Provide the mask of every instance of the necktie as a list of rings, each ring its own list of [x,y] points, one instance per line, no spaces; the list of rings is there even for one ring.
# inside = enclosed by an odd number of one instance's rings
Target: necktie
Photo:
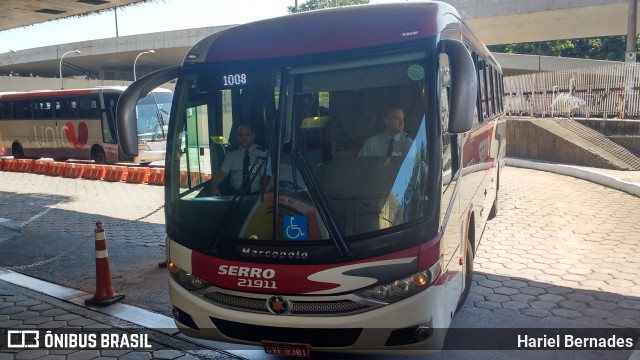
[[[243,183],[245,187],[248,182],[249,182],[249,165],[250,163],[249,152],[250,151],[246,150],[245,151],[243,162]]]
[[[389,156],[389,157],[393,155],[393,148],[394,138],[391,138],[389,141],[388,147],[387,150],[387,156]]]

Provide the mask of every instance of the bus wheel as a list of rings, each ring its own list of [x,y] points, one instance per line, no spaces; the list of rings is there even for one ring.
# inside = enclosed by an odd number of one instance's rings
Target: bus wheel
[[[22,146],[18,143],[14,143],[12,146],[12,152],[14,159],[20,159],[25,157],[24,154],[24,152]]]
[[[461,310],[470,292],[470,289],[472,285],[473,271],[473,259],[474,261],[473,247],[470,241],[467,239],[466,245],[465,268],[464,285],[464,289],[460,297],[458,304],[456,308],[456,313]]]
[[[106,157],[103,149],[97,148],[94,153],[93,160],[98,164],[106,164]]]

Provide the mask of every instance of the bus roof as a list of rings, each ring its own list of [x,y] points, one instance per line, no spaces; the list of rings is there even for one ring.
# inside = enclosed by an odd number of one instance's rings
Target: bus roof
[[[439,33],[450,23],[461,23],[458,12],[448,4],[440,2],[406,2],[404,3],[349,6],[299,13],[250,23],[233,27],[207,37],[193,47],[186,56],[185,63],[217,62],[284,57],[345,50],[390,44],[430,37]],[[444,13],[452,15],[443,17]]]
[[[50,90],[37,90],[18,92],[0,92],[0,99],[38,98],[48,98],[55,97],[93,94],[106,93],[122,93],[128,87],[124,86],[99,86],[94,88],[72,89]],[[151,91],[154,92],[171,92],[171,90],[162,88],[157,88]]]

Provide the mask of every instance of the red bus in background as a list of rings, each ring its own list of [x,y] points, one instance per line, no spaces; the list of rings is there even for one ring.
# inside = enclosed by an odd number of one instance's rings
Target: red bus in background
[[[155,161],[165,160],[166,140],[172,96],[172,91],[165,89],[156,89],[140,100],[137,109],[137,129],[139,154],[135,157],[127,157],[120,151],[116,136],[115,109],[119,97],[126,88],[122,86],[87,88],[85,89],[0,93],[0,146],[6,155],[12,155],[16,158],[36,158],[45,157],[60,160],[72,159],[93,160],[98,163],[112,163],[124,161],[146,164]]]

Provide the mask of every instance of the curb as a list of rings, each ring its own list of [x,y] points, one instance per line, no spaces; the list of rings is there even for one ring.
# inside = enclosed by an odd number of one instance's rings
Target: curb
[[[640,184],[623,180],[617,177],[588,170],[577,166],[536,161],[518,158],[506,158],[506,165],[508,166],[533,169],[543,171],[569,176],[585,180],[614,189],[622,191],[640,198]]]

